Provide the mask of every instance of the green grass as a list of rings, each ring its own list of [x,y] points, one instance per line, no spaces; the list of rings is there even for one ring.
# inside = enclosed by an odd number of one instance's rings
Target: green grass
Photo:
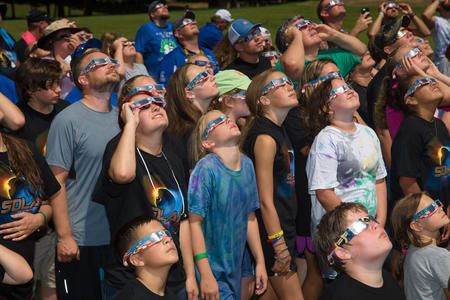
[[[250,7],[231,9],[230,10],[234,19],[245,18],[254,23],[262,23],[272,34],[272,38],[274,41],[277,28],[289,17],[298,14],[305,16],[315,22],[319,22],[315,11],[317,2],[313,1],[306,2],[294,2],[281,5],[263,6],[258,8]],[[73,10],[72,12],[75,16],[70,18],[76,21],[76,25],[90,28],[94,33],[96,37],[100,37],[104,32],[109,31],[115,32],[134,40],[136,32],[142,24],[149,21],[146,13],[142,14],[116,15],[98,15],[86,17],[81,16],[81,11]],[[25,19],[18,19],[14,20],[6,20],[0,25],[17,39],[26,29],[26,23]],[[344,22],[344,29],[349,31],[360,14],[361,6],[346,6],[347,12]],[[203,26],[209,19],[216,9],[206,9],[204,10],[195,10],[199,27]],[[30,5],[16,5],[16,16],[20,18],[25,16],[26,12],[30,9]],[[177,11],[171,10],[171,21],[183,13],[179,10]],[[378,11],[377,6],[369,6],[373,18],[375,19]],[[416,14],[420,16],[425,7],[413,7]],[[363,33],[359,36],[363,42],[367,43],[367,35]]]

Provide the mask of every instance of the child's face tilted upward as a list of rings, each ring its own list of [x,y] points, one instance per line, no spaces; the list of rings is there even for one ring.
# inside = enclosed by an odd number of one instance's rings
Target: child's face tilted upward
[[[204,142],[210,146],[213,144],[213,147],[228,146],[238,145],[237,144],[239,140],[241,133],[238,127],[234,121],[230,118],[226,118],[221,122],[217,125],[215,125],[213,129],[209,131]],[[218,111],[210,111],[206,117],[206,124],[208,124],[212,121],[222,116],[226,116],[224,114]]]
[[[448,217],[444,211],[442,207],[437,207],[436,210],[431,213],[427,216],[420,218],[415,222],[420,224],[420,229],[424,231],[433,232],[438,230],[444,226],[450,223],[450,221]],[[422,195],[419,205],[416,211],[416,214],[431,205],[435,201],[427,195]]]

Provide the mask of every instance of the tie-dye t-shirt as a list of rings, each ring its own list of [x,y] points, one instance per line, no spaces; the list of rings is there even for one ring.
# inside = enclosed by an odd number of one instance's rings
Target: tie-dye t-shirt
[[[245,249],[247,234],[248,215],[259,208],[259,202],[253,163],[248,157],[241,155],[241,169],[237,171],[229,169],[216,154],[209,154],[196,164],[190,178],[188,192],[188,208],[190,213],[194,213],[203,217],[202,229],[205,240],[206,250],[211,269],[219,285],[220,299],[240,299],[241,268]]]
[[[316,197],[315,190],[322,189],[329,189],[333,188],[337,196],[344,202],[355,202],[363,204],[367,209],[370,215],[375,216],[377,208],[376,181],[383,178],[387,175],[383,160],[379,141],[374,131],[368,127],[356,123],[356,131],[351,134],[345,133],[334,127],[330,126],[325,127],[316,137],[311,147],[307,163],[307,172],[312,204],[312,232],[326,211]]]

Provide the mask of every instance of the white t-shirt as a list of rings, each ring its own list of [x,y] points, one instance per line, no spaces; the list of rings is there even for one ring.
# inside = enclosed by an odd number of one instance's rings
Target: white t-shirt
[[[432,35],[435,45],[435,49],[434,56],[433,60],[436,65],[439,66],[441,60],[445,57],[445,53],[447,48],[450,43],[450,19],[442,18],[444,17],[434,16],[435,25],[432,31]]]
[[[387,175],[381,151],[380,143],[374,131],[369,127],[355,123],[356,125],[356,131],[352,134],[345,133],[332,126],[325,127],[316,137],[312,145],[309,155],[306,168],[308,179],[309,191],[312,203],[311,214],[312,232],[314,232],[316,226],[326,211],[316,197],[315,190],[334,188],[334,192],[341,198],[343,202],[357,202],[363,204],[367,209],[370,215],[375,216],[377,208],[376,181],[383,178]]]

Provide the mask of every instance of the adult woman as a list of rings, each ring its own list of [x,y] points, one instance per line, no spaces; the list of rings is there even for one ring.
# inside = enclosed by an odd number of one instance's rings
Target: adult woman
[[[169,274],[167,286],[182,299],[187,299],[186,292],[190,297],[198,295],[198,291],[195,279],[189,225],[187,218],[186,198],[187,180],[183,162],[177,154],[176,149],[182,147],[174,136],[165,133],[168,123],[162,89],[150,76],[137,76],[125,82],[118,99],[120,115],[119,124],[122,129],[121,133],[110,141],[105,149],[104,162],[94,196],[94,200],[104,205],[108,216],[112,238],[121,226],[138,216],[145,215],[151,215],[163,223],[171,233],[183,259]],[[131,272],[114,260],[110,268],[105,270],[105,279],[109,276],[117,276],[104,284],[112,286],[112,294],[116,294],[123,284],[133,274]]]

